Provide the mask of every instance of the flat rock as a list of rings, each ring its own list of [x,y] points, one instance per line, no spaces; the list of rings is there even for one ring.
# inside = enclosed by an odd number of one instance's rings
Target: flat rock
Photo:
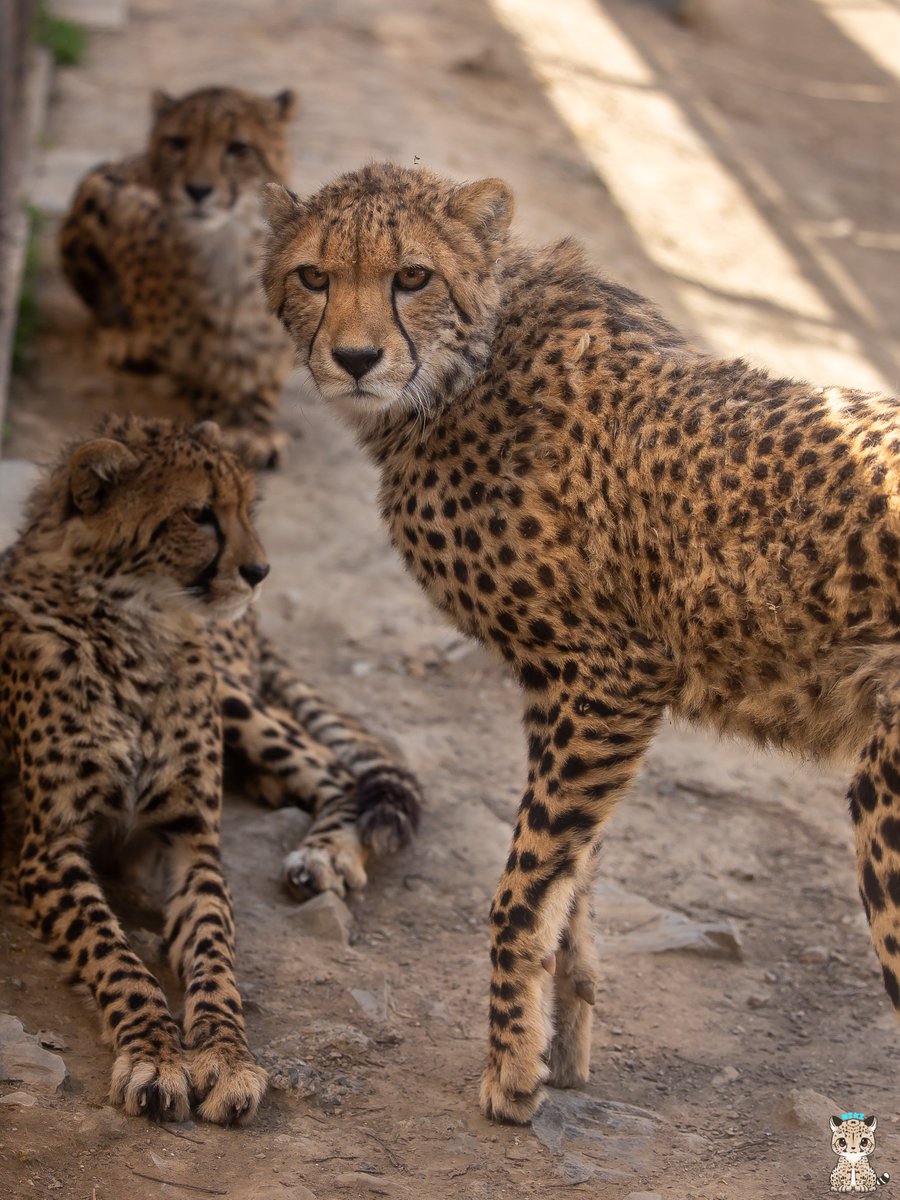
[[[36,1097],[24,1091],[15,1091],[6,1094],[0,1097],[0,1104],[11,1106],[26,1107],[33,1107],[37,1102]]]
[[[739,962],[743,955],[740,935],[729,921],[697,921],[673,911],[661,910],[654,918],[624,935],[611,940],[613,948],[621,953],[631,954],[690,953]]]
[[[662,1200],[661,1193],[655,1192],[641,1191],[643,1192],[632,1192],[625,1196],[623,1200]]]
[[[334,892],[325,892],[298,906],[294,911],[294,919],[304,933],[329,941],[348,946],[353,920],[352,915],[346,904]]]
[[[44,1049],[35,1037],[24,1032],[22,1022],[10,1014],[0,1013],[0,1080],[14,1081],[54,1093],[58,1091],[67,1078],[68,1072],[63,1059],[58,1055]]]
[[[662,1120],[648,1110],[613,1102],[596,1100],[579,1093],[552,1091],[532,1122],[532,1130],[539,1141],[558,1158],[557,1173],[573,1186],[592,1179],[623,1182],[650,1169],[654,1156],[653,1146],[661,1133]]]
[[[627,890],[612,880],[600,880],[595,888],[593,902],[596,925],[601,932],[598,939],[604,954],[627,954],[685,952],[735,960],[742,959],[741,936],[729,921],[698,921],[676,911],[662,908],[645,897]]]
[[[785,1128],[812,1135],[824,1136],[829,1133],[829,1118],[833,1115],[838,1115],[844,1110],[828,1097],[811,1089],[795,1089],[788,1090],[777,1110],[779,1121]]]

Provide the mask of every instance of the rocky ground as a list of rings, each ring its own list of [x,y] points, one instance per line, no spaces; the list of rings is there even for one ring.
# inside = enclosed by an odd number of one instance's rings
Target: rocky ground
[[[554,1094],[530,1130],[490,1125],[476,1110],[486,1011],[486,915],[524,774],[515,690],[493,663],[443,625],[396,563],[375,517],[373,474],[329,413],[293,388],[283,424],[298,435],[290,467],[267,480],[262,526],[274,567],[263,605],[265,623],[304,675],[399,743],[427,789],[427,812],[417,846],[378,870],[363,896],[297,907],[277,886],[278,865],[303,828],[300,813],[265,813],[232,796],[225,817],[226,859],[237,907],[240,967],[252,1044],[273,1074],[273,1090],[253,1127],[149,1127],[104,1105],[111,1057],[98,1043],[95,1018],[7,907],[0,933],[0,1090],[0,1195],[94,1200],[213,1195],[252,1200],[388,1196],[413,1200],[495,1200],[552,1195],[750,1200],[828,1195],[830,1109],[878,1113],[879,1167],[900,1174],[897,1035],[859,907],[843,795],[847,771],[823,772],[681,730],[664,729],[630,798],[610,824],[596,904],[605,971],[598,1003],[592,1080],[583,1093]],[[896,387],[898,354],[897,255],[900,243],[896,5],[720,0],[683,6],[640,0],[456,0],[215,0],[135,0],[123,29],[93,35],[85,64],[60,72],[35,200],[46,210],[39,295],[44,321],[31,370],[14,385],[0,471],[1,515],[9,527],[34,460],[106,406],[160,409],[160,393],[99,369],[83,314],[60,282],[53,254],[54,220],[80,169],[139,144],[151,86],[177,90],[216,80],[301,93],[294,185],[303,190],[372,156],[422,162],[461,177],[500,174],[516,187],[522,234],[543,239],[574,232],[611,274],[652,295],[703,343],[820,380]],[[132,887],[115,890],[136,944],[175,993],[158,955],[158,922]]]

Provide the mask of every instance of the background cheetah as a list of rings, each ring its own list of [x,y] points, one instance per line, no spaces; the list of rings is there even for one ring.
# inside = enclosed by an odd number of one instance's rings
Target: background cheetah
[[[893,811],[900,792],[900,719],[897,714],[898,534],[894,464],[898,447],[895,402],[846,390],[815,389],[695,352],[646,300],[597,276],[571,242],[531,251],[509,239],[512,195],[500,180],[457,186],[431,173],[386,165],[363,168],[301,201],[279,185],[267,189],[272,234],[263,275],[271,305],[291,333],[319,391],[354,427],[381,470],[382,510],[398,550],[439,608],[507,659],[523,686],[530,769],[511,852],[492,907],[491,1036],[481,1101],[486,1114],[525,1122],[541,1103],[543,1081],[570,1086],[586,1079],[597,964],[585,920],[602,825],[632,778],[664,711],[808,754],[862,753],[851,793],[861,889],[889,995],[899,1006],[897,909],[900,905],[900,825]]]
[[[104,1034],[116,1050],[110,1096],[130,1114],[180,1121],[188,1116],[192,1090],[202,1118],[223,1123],[250,1119],[265,1091],[266,1075],[249,1053],[234,969],[234,932],[230,899],[220,866],[221,734],[206,619],[233,617],[244,609],[269,569],[251,523],[252,475],[220,445],[218,428],[209,422],[181,434],[168,423],[128,420],[68,449],[31,499],[24,532],[0,563],[0,748],[5,810],[19,806],[23,836],[14,879],[30,919],[73,981],[87,986],[101,1013]],[[100,843],[123,841],[141,834],[162,848],[167,870],[166,945],[185,992],[181,1029],[172,1015],[157,981],[129,946],[94,874],[88,853]]]
[[[254,466],[275,466],[286,440],[272,429],[282,388],[291,364],[290,343],[265,309],[258,282],[258,257],[261,234],[257,192],[262,181],[284,179],[288,170],[287,125],[297,106],[290,90],[270,98],[232,88],[201,88],[177,100],[159,91],[153,96],[153,120],[145,152],[122,162],[98,166],[81,183],[60,233],[61,261],[68,280],[95,317],[103,336],[103,350],[110,364],[136,370],[164,372],[187,397],[199,418],[214,418],[224,427],[226,440]]]

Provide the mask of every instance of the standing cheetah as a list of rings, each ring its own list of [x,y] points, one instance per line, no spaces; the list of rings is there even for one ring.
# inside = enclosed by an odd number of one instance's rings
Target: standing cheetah
[[[486,1114],[523,1123],[537,1110],[544,1084],[572,1086],[587,1078],[597,964],[587,924],[601,828],[637,771],[663,712],[815,756],[841,750],[858,761],[850,796],[862,895],[890,998],[900,1007],[900,520],[897,469],[900,429],[896,401],[835,388],[817,389],[695,351],[644,299],[596,274],[571,242],[528,250],[509,237],[513,196],[498,179],[458,186],[427,171],[372,164],[303,199],[270,184],[266,206],[272,229],[263,272],[268,296],[326,402],[350,423],[381,470],[381,507],[396,547],[433,600],[463,630],[498,650],[521,682],[530,770],[508,861],[493,904],[489,1063],[480,1094]]]
[[[167,374],[191,403],[198,418],[213,418],[224,428],[227,441],[255,467],[275,466],[286,441],[273,427],[281,391],[291,365],[290,341],[268,312],[258,282],[258,263],[263,227],[257,199],[262,182],[285,179],[288,168],[287,127],[296,105],[290,90],[270,98],[230,88],[203,88],[177,100],[158,91],[153,97],[154,117],[146,150],[136,157],[95,168],[82,180],[60,234],[61,261],[68,280],[94,316],[101,331],[104,354],[112,366]]]
[[[234,925],[219,855],[222,735],[206,621],[238,616],[269,571],[251,522],[252,474],[220,444],[218,427],[209,422],[182,433],[163,421],[140,423],[132,418],[70,448],[31,497],[23,534],[0,561],[0,764],[4,808],[21,818],[23,838],[14,878],[30,920],[74,982],[86,985],[101,1012],[104,1034],[116,1050],[110,1096],[131,1114],[183,1121],[194,1093],[202,1118],[222,1124],[251,1119],[266,1089],[266,1075],[249,1052],[234,968]],[[181,1029],[171,1013],[159,984],[132,949],[106,900],[88,855],[93,846],[142,835],[164,852],[168,879],[165,938],[170,960],[186,991]]]

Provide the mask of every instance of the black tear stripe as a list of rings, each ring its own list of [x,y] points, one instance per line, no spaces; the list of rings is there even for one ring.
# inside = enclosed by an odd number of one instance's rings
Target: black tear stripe
[[[404,386],[404,389],[412,384],[416,378],[419,372],[421,364],[414,344],[399,316],[396,301],[396,291],[392,287],[391,292],[391,306],[395,322],[408,347],[414,365],[414,369],[410,378]]]
[[[216,554],[209,564],[203,569],[189,586],[191,590],[195,590],[202,594],[207,593],[212,582],[217,575],[219,564],[225,545],[225,539],[218,521],[213,512],[212,523],[215,531],[217,542]]]
[[[329,289],[326,287],[325,296],[325,303],[318,323],[310,341],[307,353],[307,363],[311,362],[314,345],[323,323],[327,310],[329,295]]]

